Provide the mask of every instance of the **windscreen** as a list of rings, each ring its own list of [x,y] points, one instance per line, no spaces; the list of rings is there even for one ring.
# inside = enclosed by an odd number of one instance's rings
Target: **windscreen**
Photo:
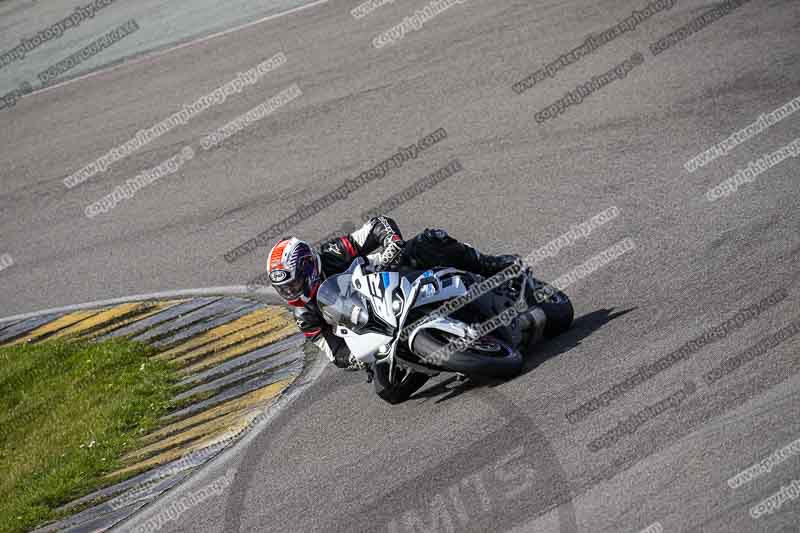
[[[352,274],[344,273],[333,276],[322,283],[317,294],[317,303],[326,322],[332,325],[342,325],[355,331],[367,323],[368,317],[365,304],[360,294],[353,290],[351,285]]]

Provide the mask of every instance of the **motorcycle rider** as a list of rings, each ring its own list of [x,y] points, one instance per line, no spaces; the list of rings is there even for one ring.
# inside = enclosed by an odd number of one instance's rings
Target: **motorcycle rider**
[[[364,257],[369,264],[385,268],[395,265],[400,265],[421,269],[437,267],[451,267],[488,277],[501,271],[520,259],[517,255],[494,256],[482,254],[469,245],[458,241],[440,229],[428,229],[406,242],[394,220],[385,215],[372,218],[354,232],[322,243],[318,252],[306,242],[294,237],[286,237],[277,242],[269,253],[267,269],[271,285],[282,298],[293,308],[296,323],[305,336],[338,367],[356,369],[361,365],[352,357],[343,339],[334,335],[331,326],[324,321],[315,299],[318,288],[325,278],[345,271],[356,257]]]

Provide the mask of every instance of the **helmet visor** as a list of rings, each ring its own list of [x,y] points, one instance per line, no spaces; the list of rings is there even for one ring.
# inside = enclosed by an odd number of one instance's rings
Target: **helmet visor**
[[[302,295],[304,286],[304,279],[299,276],[279,284],[272,284],[277,293],[284,299],[288,301],[297,299]]]

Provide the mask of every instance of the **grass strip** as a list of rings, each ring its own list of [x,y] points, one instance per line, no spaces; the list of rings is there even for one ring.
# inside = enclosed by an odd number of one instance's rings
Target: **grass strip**
[[[174,408],[173,400],[177,379],[172,363],[151,359],[157,350],[142,343],[118,339],[113,339],[100,343],[51,341],[43,343],[0,348],[0,533],[16,533],[26,531],[44,522],[64,517],[54,509],[107,484],[101,477],[123,465],[120,457],[137,446],[137,438],[157,428],[159,418]]]

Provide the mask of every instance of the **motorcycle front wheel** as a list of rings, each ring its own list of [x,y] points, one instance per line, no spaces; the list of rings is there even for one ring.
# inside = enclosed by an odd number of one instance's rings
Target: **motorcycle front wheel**
[[[445,348],[452,342],[462,338],[456,335],[437,329],[425,329],[416,334],[413,344],[413,351],[424,361],[448,371],[461,373],[470,376],[498,378],[506,378],[516,376],[522,369],[523,361],[521,353],[493,336],[488,335],[476,340],[469,346],[462,350],[455,351]]]
[[[378,361],[372,365],[373,375],[373,381],[376,394],[385,401],[391,404],[397,404],[405,401],[425,384],[430,379],[429,375],[401,368],[396,369],[396,373],[399,378],[399,382],[395,384],[389,383],[389,364]]]

